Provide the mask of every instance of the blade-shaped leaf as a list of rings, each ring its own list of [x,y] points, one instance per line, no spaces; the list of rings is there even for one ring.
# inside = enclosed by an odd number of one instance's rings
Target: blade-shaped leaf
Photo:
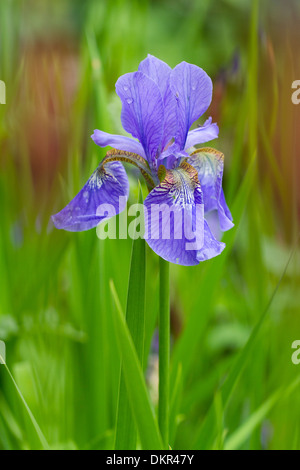
[[[5,368],[19,396],[26,410],[30,420],[34,428],[44,450],[49,450],[49,445],[43,433],[26,401],[23,395],[10,371],[3,358],[0,355],[0,359],[4,365]]]
[[[222,400],[225,408],[230,398],[232,392],[248,360],[258,335],[267,316],[267,314],[277,292],[295,251],[296,246],[292,251],[281,276],[266,307],[259,320],[255,326],[247,342],[237,358],[225,382],[222,387]],[[195,441],[196,448],[205,449],[209,447],[214,437],[214,411],[212,406],[207,414],[204,422],[200,429]]]
[[[133,240],[129,281],[127,299],[126,320],[137,354],[141,366],[143,369],[144,338],[145,336],[145,288],[146,272],[145,241],[142,237]],[[116,429],[115,449],[120,450],[135,450],[137,437],[136,432],[136,428],[126,390],[124,375],[121,371],[120,380],[119,396]],[[143,203],[141,189],[139,190],[139,203]]]
[[[288,388],[283,388],[281,387],[272,394],[255,412],[251,414],[247,420],[232,434],[227,439],[225,445],[225,450],[235,450],[240,448],[241,446],[251,434],[256,427],[262,422],[271,410],[276,404],[280,399],[287,398],[295,389],[299,384],[300,379],[298,376],[290,385]]]
[[[179,363],[182,363],[182,375],[183,381],[190,369],[197,345],[200,341],[204,330],[205,325],[209,318],[210,308],[213,301],[213,295],[218,285],[218,282],[221,277],[236,236],[238,229],[237,227],[224,234],[224,240],[227,246],[222,255],[215,258],[207,265],[205,276],[202,283],[199,287],[199,294],[198,298],[202,298],[205,303],[205,310],[203,307],[201,316],[197,308],[193,309],[183,332],[175,346],[172,359],[171,384],[171,390],[174,386]],[[256,156],[254,155],[237,195],[232,211],[236,225],[238,227],[239,222],[243,215],[253,181],[255,167],[254,165]]]
[[[116,308],[113,312],[115,331],[122,360],[122,368],[124,376],[128,397],[138,430],[142,448],[145,450],[163,450],[162,442],[154,412],[149,397],[142,369],[127,325],[125,319],[113,282],[110,280],[110,287]]]

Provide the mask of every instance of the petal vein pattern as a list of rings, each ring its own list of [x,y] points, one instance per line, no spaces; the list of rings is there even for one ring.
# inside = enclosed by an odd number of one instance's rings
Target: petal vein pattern
[[[224,248],[224,244],[215,240],[204,220],[204,208],[202,191],[198,180],[197,171],[185,160],[176,170],[159,169],[162,180],[157,187],[152,190],[145,200],[145,225],[146,229],[145,238],[150,247],[160,256],[170,262],[185,265],[195,265],[208,256],[217,256]]]
[[[52,220],[56,228],[71,231],[81,231],[88,230],[97,226],[107,216],[99,214],[98,208],[105,205],[110,208],[110,216],[120,213],[125,209],[129,191],[128,179],[125,171],[121,163],[117,162],[109,162],[105,166],[98,167],[81,190],[67,206],[58,213],[52,216]]]
[[[220,227],[223,232],[233,227],[232,216],[226,203],[222,187],[222,183],[224,162],[224,154],[212,148],[202,148],[192,153],[188,159],[189,163],[197,170],[199,180],[203,193],[205,212],[217,210],[218,212]]]
[[[121,118],[124,129],[135,137],[139,139],[144,149],[150,167],[156,168],[156,157],[162,141],[164,121],[164,108],[161,93],[155,82],[141,72],[136,72],[123,75],[118,80],[116,84],[116,90],[122,102],[122,109]]]

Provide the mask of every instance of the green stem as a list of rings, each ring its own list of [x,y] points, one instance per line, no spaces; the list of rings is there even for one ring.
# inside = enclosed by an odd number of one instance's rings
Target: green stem
[[[161,258],[160,259],[160,293],[159,322],[159,397],[158,414],[159,426],[163,442],[167,450],[169,447],[169,373],[170,351],[170,313],[169,286],[170,282],[169,277],[169,263]]]

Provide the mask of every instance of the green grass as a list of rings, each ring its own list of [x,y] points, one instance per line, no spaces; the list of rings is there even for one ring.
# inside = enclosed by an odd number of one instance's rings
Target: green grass
[[[0,106],[0,340],[5,341],[7,366],[0,365],[0,449],[102,449],[127,448],[163,448],[164,443],[159,431],[157,351],[159,304],[159,259],[141,240],[98,240],[95,230],[75,234],[54,230],[49,223],[50,215],[60,210],[83,185],[107,151],[94,146],[90,136],[95,128],[120,133],[120,104],[113,87],[120,74],[135,70],[147,53],[154,54],[173,66],[183,60],[199,65],[211,75],[214,83],[214,99],[210,111],[220,128],[220,138],[211,144],[225,154],[224,189],[236,226],[223,236],[227,246],[220,257],[191,268],[170,266],[171,339],[169,415],[169,443],[172,449],[299,449],[299,379],[300,367],[291,363],[292,341],[299,339],[299,210],[297,125],[299,121],[299,109],[291,104],[291,82],[300,77],[300,64],[297,56],[299,9],[297,1],[278,3],[243,0],[183,1],[85,1],[30,2],[3,0],[0,4],[0,80],[6,81],[6,104]],[[140,193],[136,172],[129,168],[130,203],[136,203]],[[235,54],[239,57],[237,69],[232,66]]]

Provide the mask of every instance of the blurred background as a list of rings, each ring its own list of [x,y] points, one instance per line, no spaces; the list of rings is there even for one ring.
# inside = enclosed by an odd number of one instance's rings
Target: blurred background
[[[6,83],[6,104],[0,104],[0,338],[6,344],[6,361],[15,383],[4,366],[0,364],[0,449],[41,449],[40,437],[19,395],[20,391],[50,447],[56,449],[113,449],[120,362],[111,316],[113,304],[108,286],[109,279],[113,278],[123,307],[125,308],[132,240],[99,240],[94,231],[73,234],[55,230],[49,221],[50,215],[60,210],[79,191],[106,152],[89,139],[95,128],[122,134],[120,119],[121,106],[114,87],[119,75],[135,70],[149,52],[173,66],[184,60],[202,67],[212,78],[214,85],[213,101],[208,112],[220,127],[220,138],[210,144],[225,153],[224,192],[234,217],[235,228],[223,236],[228,248],[217,258],[191,268],[171,266],[171,330],[172,361],[171,390],[177,389],[171,412],[171,445],[173,449],[227,448],[234,449],[300,449],[300,398],[298,381],[300,366],[292,363],[292,342],[299,339],[300,271],[297,245],[299,226],[299,144],[300,106],[292,105],[292,82],[300,78],[300,5],[298,0],[179,0],[175,2],[170,0],[51,0],[3,0],[0,4],[0,79]],[[147,248],[146,338],[145,345],[147,382],[153,403],[157,404],[157,350],[158,258]],[[136,174],[132,172],[130,202],[137,202]],[[227,377],[232,386],[223,389]]]

